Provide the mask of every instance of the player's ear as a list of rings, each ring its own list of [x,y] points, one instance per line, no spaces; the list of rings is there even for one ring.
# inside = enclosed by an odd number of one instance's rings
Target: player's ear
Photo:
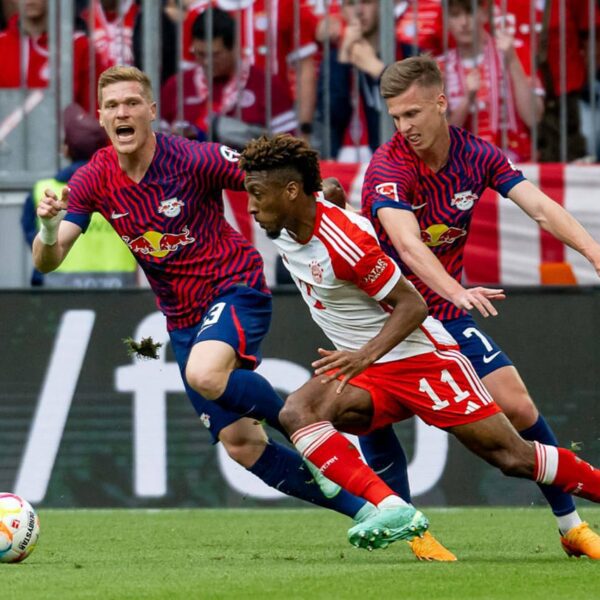
[[[292,200],[294,200],[298,197],[300,190],[300,186],[299,182],[295,181],[289,181],[286,186],[286,192],[288,193],[288,197]]]
[[[156,116],[157,106],[156,102],[152,102],[150,106],[150,108],[152,115],[151,121],[155,121],[156,120]]]
[[[447,113],[448,103],[447,98],[444,93],[440,93],[438,96],[437,100],[437,104],[438,110],[440,114],[445,114]]]

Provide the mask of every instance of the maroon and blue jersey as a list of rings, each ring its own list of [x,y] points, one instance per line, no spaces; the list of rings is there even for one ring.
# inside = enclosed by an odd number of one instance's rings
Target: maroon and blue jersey
[[[429,247],[451,276],[460,282],[463,269],[463,256],[473,212],[485,189],[489,187],[505,196],[518,183],[524,180],[524,176],[497,147],[475,136],[463,129],[450,126],[450,145],[448,162],[436,174],[417,156],[403,136],[398,132],[375,152],[366,172],[362,192],[362,212],[373,222],[381,245],[385,252],[397,261],[403,273],[413,282],[428,304],[431,315],[441,320],[454,319],[467,313],[434,292],[418,279],[402,261],[377,217],[379,208],[388,207],[410,211],[415,215],[421,230],[421,239]]]
[[[68,212],[65,218],[86,230],[93,212],[99,212],[107,219],[137,259],[157,297],[158,306],[166,316],[169,330],[189,327],[199,322],[214,298],[233,286],[243,285],[267,292],[262,259],[254,247],[225,220],[222,196],[223,189],[243,190],[244,173],[238,169],[238,152],[220,144],[191,142],[182,138],[157,134],[155,155],[141,182],[135,184],[121,168],[114,148],[108,147],[97,152],[89,163],[78,170],[69,183],[70,192]]]

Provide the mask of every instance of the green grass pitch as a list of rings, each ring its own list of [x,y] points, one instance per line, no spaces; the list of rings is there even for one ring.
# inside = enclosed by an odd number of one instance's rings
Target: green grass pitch
[[[416,561],[404,541],[371,553],[351,547],[345,538],[349,520],[324,510],[311,509],[285,510],[40,510],[41,534],[37,549],[24,563],[13,565],[0,564],[0,597],[12,600],[157,599],[209,599],[216,598],[263,599],[436,599],[550,599],[588,600],[600,597],[600,561],[568,559],[561,549],[552,516],[544,509],[467,508],[463,509],[427,509],[432,532],[460,557],[457,563],[426,563]],[[587,507],[582,511],[593,526],[600,525],[600,509]]]

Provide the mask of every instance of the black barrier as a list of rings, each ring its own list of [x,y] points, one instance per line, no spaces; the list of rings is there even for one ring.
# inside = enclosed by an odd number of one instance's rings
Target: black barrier
[[[15,491],[44,506],[223,506],[292,505],[295,501],[284,498],[226,459],[218,446],[214,446],[181,390],[180,376],[167,343],[159,361],[134,361],[127,354],[122,338],[149,335],[166,342],[164,323],[149,292],[132,290],[112,292],[1,292],[0,379],[0,491]],[[595,464],[600,463],[599,391],[600,323],[600,290],[569,289],[549,291],[512,290],[500,308],[501,316],[479,321],[513,359],[535,399],[564,446],[581,447],[581,455]],[[532,483],[507,479],[442,433],[413,419],[395,427],[409,455],[411,483],[419,504],[440,505],[502,504],[515,505],[541,504],[541,496]],[[262,371],[284,395],[308,379],[318,345],[331,346],[315,328],[301,299],[294,293],[275,296],[273,325],[264,345]]]

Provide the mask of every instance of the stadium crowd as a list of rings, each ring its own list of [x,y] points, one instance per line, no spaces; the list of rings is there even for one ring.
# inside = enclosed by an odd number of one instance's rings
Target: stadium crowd
[[[164,0],[162,17],[161,102],[161,129],[199,139],[220,139],[240,147],[259,132],[295,132],[334,159],[367,160],[380,143],[379,121],[383,108],[377,89],[385,65],[380,56],[380,3],[374,0]],[[597,152],[597,140],[584,137],[581,124],[599,81],[591,75],[600,45],[594,42],[600,19],[600,3],[595,0],[447,0],[406,0],[394,2],[396,59],[426,52],[437,58],[443,70],[450,107],[449,120],[500,146],[515,161],[593,160]],[[75,3],[73,45],[73,99],[87,110],[93,110],[92,84],[103,70],[118,63],[142,66],[142,4],[137,0],[80,0]],[[0,74],[0,88],[43,88],[49,86],[49,9],[47,0],[3,0],[0,4],[0,49],[5,65]],[[566,143],[555,143],[562,133]]]

